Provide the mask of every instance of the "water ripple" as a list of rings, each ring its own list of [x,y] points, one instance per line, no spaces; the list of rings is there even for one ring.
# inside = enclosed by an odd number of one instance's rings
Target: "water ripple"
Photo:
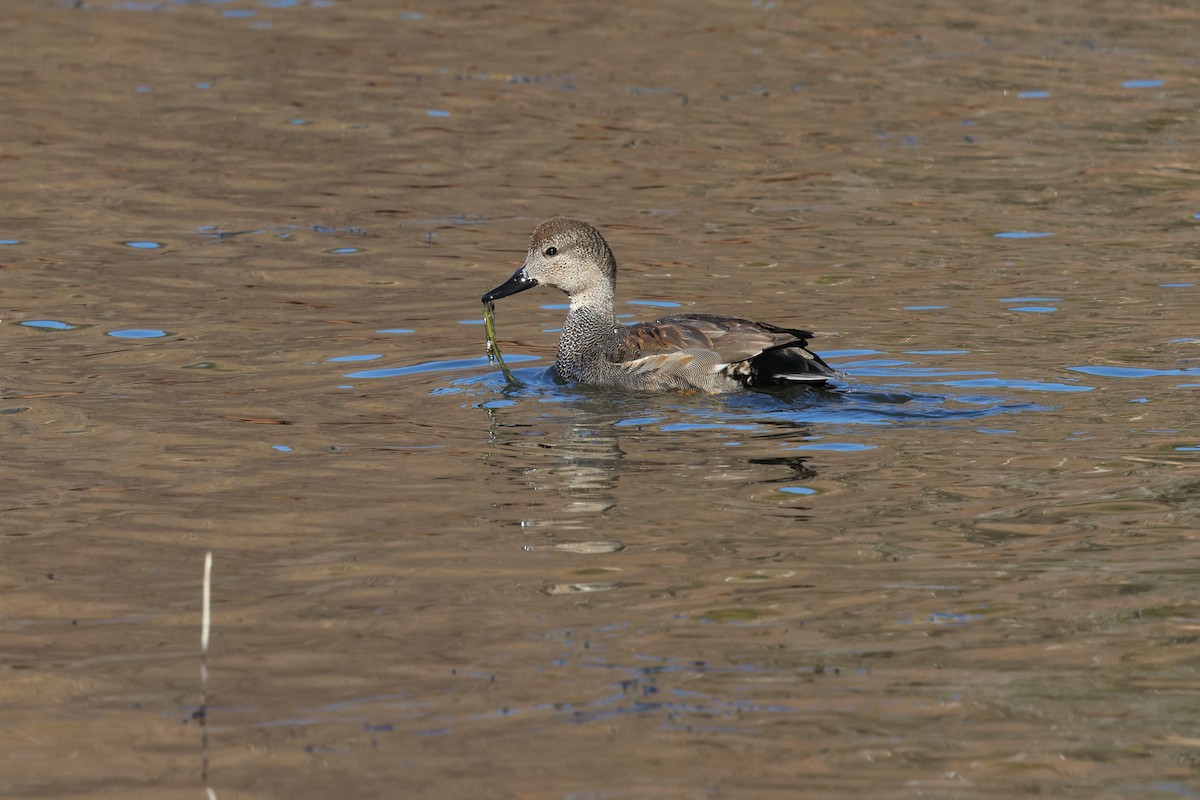
[[[1134,378],[1187,375],[1200,375],[1200,368],[1158,369],[1108,366],[1074,366],[1066,368],[1071,371],[1106,377],[1127,378]]]
[[[356,379],[369,379],[388,378],[423,373],[483,367],[489,364],[487,357],[478,358],[425,362],[409,366],[359,371],[346,374],[342,377]],[[517,354],[505,356],[505,361],[509,363],[517,363],[540,360],[541,357]]]

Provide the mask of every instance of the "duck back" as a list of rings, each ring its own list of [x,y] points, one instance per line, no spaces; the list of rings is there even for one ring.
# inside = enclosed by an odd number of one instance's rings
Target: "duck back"
[[[796,382],[819,383],[840,374],[807,348],[811,332],[721,315],[696,313],[670,316],[651,322],[639,323],[626,327],[612,359],[618,362],[636,362],[650,356],[684,352],[710,352],[715,354],[715,366],[722,377],[747,387],[784,384]],[[696,387],[710,392],[720,388]]]

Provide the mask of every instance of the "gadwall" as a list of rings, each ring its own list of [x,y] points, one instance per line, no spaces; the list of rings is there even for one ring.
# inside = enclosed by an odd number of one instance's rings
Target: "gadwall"
[[[806,347],[810,332],[713,314],[680,314],[624,327],[614,315],[616,261],[606,241],[593,226],[575,219],[557,216],[541,223],[533,232],[525,263],[504,283],[482,296],[485,304],[545,283],[568,294],[571,306],[561,332],[554,369],[560,379],[588,384],[642,390],[675,390],[723,393],[749,387],[797,383],[818,384],[841,375]]]

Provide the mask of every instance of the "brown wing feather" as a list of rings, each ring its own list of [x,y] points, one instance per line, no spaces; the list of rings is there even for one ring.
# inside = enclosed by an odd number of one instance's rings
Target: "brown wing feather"
[[[723,363],[731,363],[753,358],[766,350],[788,344],[804,346],[812,334],[804,331],[781,328],[738,318],[703,314],[689,314],[668,317],[652,322],[640,323],[624,328],[624,339],[619,345],[616,361],[627,361],[654,354],[690,349],[703,349],[715,351]]]
[[[685,370],[693,365],[697,359],[694,352],[677,351],[675,352],[646,355],[634,360],[622,363],[623,367],[636,374],[666,370],[676,371]]]

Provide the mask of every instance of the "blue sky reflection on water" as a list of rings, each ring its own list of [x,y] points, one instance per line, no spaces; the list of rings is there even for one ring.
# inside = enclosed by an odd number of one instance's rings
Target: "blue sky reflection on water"
[[[853,428],[921,424],[951,424],[996,416],[1049,410],[1049,405],[1019,395],[1087,392],[1092,386],[999,377],[992,372],[977,370],[956,370],[918,365],[909,360],[880,358],[835,363],[851,377],[826,389],[799,387],[738,393],[719,397],[636,393],[637,403],[651,412],[613,421],[614,428],[653,429],[675,434],[700,431],[756,433],[781,424],[825,424]],[[495,366],[485,373],[457,378],[430,391],[433,396],[463,395],[468,405],[491,409],[529,403],[574,403],[597,392],[601,397],[606,390],[557,384],[546,365],[520,366],[542,360],[534,356],[512,354],[504,356],[522,386],[509,387]],[[341,377],[358,380],[396,379],[437,372],[474,371],[490,365],[482,358],[434,361],[398,367],[356,371]],[[848,453],[874,444],[834,439],[829,441],[790,443],[794,449]],[[879,351],[859,350],[832,351],[843,356],[875,354]]]

